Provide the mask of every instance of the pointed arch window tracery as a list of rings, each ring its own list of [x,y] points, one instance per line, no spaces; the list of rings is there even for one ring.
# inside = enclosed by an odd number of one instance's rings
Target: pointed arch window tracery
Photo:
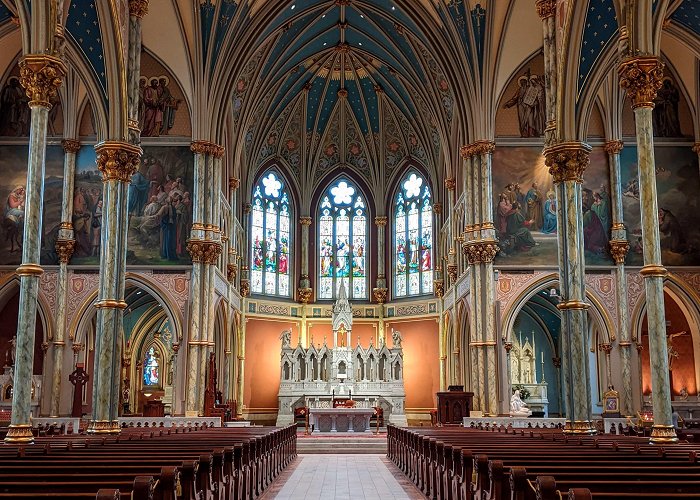
[[[344,283],[349,299],[367,299],[367,259],[366,255],[368,227],[366,200],[357,187],[350,180],[342,178],[335,181],[329,186],[321,197],[319,208],[318,245],[319,299],[336,299],[341,283]]]
[[[270,168],[253,187],[251,218],[251,259],[250,272],[252,293],[286,297],[290,297],[291,265],[290,257],[291,239],[291,221],[292,213],[290,198],[284,179],[275,168]]]
[[[410,170],[404,177],[400,183],[394,198],[393,211],[394,224],[393,253],[394,285],[394,296],[399,298],[433,293],[433,222],[432,199],[430,188],[423,176],[415,170]]]

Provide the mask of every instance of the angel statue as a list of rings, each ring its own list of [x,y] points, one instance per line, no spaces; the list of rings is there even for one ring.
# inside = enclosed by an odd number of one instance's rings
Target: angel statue
[[[279,338],[282,342],[282,348],[286,348],[291,347],[291,330],[284,330]]]

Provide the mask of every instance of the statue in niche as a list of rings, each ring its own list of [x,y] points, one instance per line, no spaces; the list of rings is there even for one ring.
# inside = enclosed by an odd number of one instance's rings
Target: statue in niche
[[[678,111],[678,106],[680,99],[679,91],[670,78],[666,77],[663,82],[662,88],[658,91],[654,102],[655,106],[653,112],[653,123],[654,135],[658,137],[681,137],[681,132]]]
[[[401,348],[402,342],[402,334],[397,330],[392,331],[392,336],[393,348]]]
[[[281,335],[279,338],[282,342],[282,348],[287,348],[291,347],[291,330],[286,330],[281,333]]]
[[[342,324],[338,330],[337,340],[338,338],[338,347],[347,347],[347,331],[344,325],[343,326]]]
[[[5,366],[14,366],[15,359],[16,343],[16,336],[15,334],[9,342],[9,346],[6,352],[5,359]]]

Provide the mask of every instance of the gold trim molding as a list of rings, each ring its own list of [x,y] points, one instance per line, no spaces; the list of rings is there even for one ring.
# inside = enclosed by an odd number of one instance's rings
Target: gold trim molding
[[[115,309],[126,309],[127,303],[122,300],[104,299],[100,300],[94,304],[94,307],[98,309],[104,309],[108,308]]]
[[[645,265],[640,269],[639,274],[645,277],[665,277],[668,273],[667,269],[660,265]]]
[[[32,432],[32,428],[30,424],[10,424],[8,431],[4,439],[5,443],[12,444],[29,444],[34,442],[34,437]]]
[[[43,268],[38,264],[30,263],[25,264],[21,264],[16,270],[16,274],[19,276],[41,276],[44,272]]]
[[[570,300],[572,301],[564,301],[556,305],[556,308],[562,311],[569,310],[586,310],[590,308],[590,304],[582,301]]]
[[[653,424],[651,434],[650,443],[655,444],[670,444],[677,443],[679,440],[676,434],[675,429],[673,425],[669,425]]]
[[[556,0],[536,0],[536,6],[537,12],[539,16],[542,20],[555,16],[556,12]]]

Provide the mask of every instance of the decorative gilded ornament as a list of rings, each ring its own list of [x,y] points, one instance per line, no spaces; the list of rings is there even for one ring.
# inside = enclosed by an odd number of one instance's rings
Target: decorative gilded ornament
[[[312,218],[308,216],[304,216],[300,217],[299,221],[302,226],[310,226],[312,223]]]
[[[632,109],[643,107],[650,108],[654,108],[654,101],[663,84],[663,73],[664,63],[660,61],[657,57],[634,57],[626,60],[621,63],[618,71],[620,85],[627,93],[632,103]]]
[[[375,224],[379,227],[384,227],[386,226],[388,221],[387,217],[383,216],[382,216],[375,217],[375,221],[374,219]]]
[[[227,267],[227,280],[231,283],[235,282],[238,270],[237,265],[233,264],[228,264]]]
[[[386,288],[373,288],[373,296],[376,302],[380,304],[384,304],[386,301],[388,293],[388,289]]]
[[[129,0],[129,11],[130,15],[142,19],[148,12],[148,0]]]
[[[298,296],[298,300],[300,303],[307,304],[311,301],[313,292],[312,288],[308,287],[301,287],[297,289]]]
[[[63,139],[61,143],[65,153],[77,154],[80,149],[80,141],[73,139]]]
[[[190,149],[193,153],[198,154],[207,155],[211,156],[215,158],[222,158],[225,151],[225,148],[212,142],[200,140],[201,141],[193,141],[190,145]]]
[[[590,162],[591,145],[579,142],[566,142],[553,145],[545,149],[544,153],[545,157],[545,163],[555,183],[559,183],[568,181],[583,182],[583,175]]]
[[[241,279],[240,286],[240,295],[243,297],[248,297],[250,293],[250,283],[248,279]]]
[[[556,0],[536,0],[536,7],[538,15],[542,20],[555,16],[556,12]]]
[[[604,148],[607,154],[611,155],[618,154],[623,150],[624,144],[621,140],[612,140],[608,141],[604,144]]]
[[[446,178],[444,182],[445,188],[450,191],[451,191],[455,190],[456,186],[456,180],[453,178]]]
[[[74,239],[62,239],[58,238],[55,245],[56,253],[58,254],[60,263],[64,264],[68,264],[74,252],[75,245],[76,243]]]
[[[480,155],[493,154],[495,150],[495,142],[487,140],[478,140],[473,145],[474,150],[474,154]]]
[[[143,150],[139,147],[125,142],[109,141],[104,141],[96,145],[95,148],[97,159],[97,166],[99,170],[103,175],[103,181],[115,180],[128,183],[138,167]]]
[[[436,279],[433,283],[434,293],[435,297],[440,298],[444,297],[444,281],[441,279]]]
[[[51,99],[56,97],[58,88],[62,83],[63,78],[66,72],[65,64],[57,57],[44,54],[32,54],[26,56],[19,62],[20,72],[20,82],[30,100],[29,107],[38,106],[51,108]]]
[[[620,265],[624,264],[626,256],[629,250],[630,246],[629,242],[626,240],[610,240],[609,244],[610,246],[610,252],[616,264]]]

